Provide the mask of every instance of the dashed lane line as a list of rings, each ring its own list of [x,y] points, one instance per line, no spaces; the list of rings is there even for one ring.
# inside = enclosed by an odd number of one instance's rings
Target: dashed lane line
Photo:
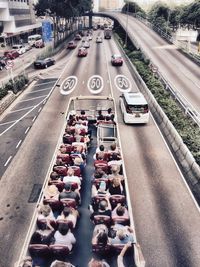
[[[16,148],[17,149],[20,145],[22,141],[23,140],[20,140],[17,145]]]
[[[34,122],[37,117],[38,116],[34,116],[34,119],[33,117],[32,122]]]
[[[41,106],[38,111],[39,114],[42,108]]]
[[[25,132],[26,135],[28,131],[29,131],[30,127],[28,127]]]
[[[13,156],[10,156],[4,165],[4,167],[6,167],[10,161],[12,157]]]
[[[25,102],[37,99],[45,97],[47,97],[47,95],[43,95],[41,96],[40,96],[33,98],[22,100],[18,102]]]

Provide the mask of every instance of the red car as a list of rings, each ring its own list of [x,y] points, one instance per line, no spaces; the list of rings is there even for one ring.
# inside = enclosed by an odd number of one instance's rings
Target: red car
[[[86,57],[87,55],[87,49],[83,47],[81,47],[80,49],[79,47],[78,53],[78,57]]]
[[[73,49],[77,47],[76,43],[74,41],[70,41],[68,44],[67,49]]]
[[[35,42],[35,47],[37,48],[41,48],[45,47],[45,42],[44,44],[43,40],[39,40]]]
[[[114,66],[122,66],[123,64],[123,57],[122,59],[121,55],[115,55],[117,54],[111,56],[111,64]]]
[[[8,50],[10,51],[5,51],[4,54],[5,57],[12,60],[13,59],[17,58],[17,56],[18,58],[20,54],[15,50]]]

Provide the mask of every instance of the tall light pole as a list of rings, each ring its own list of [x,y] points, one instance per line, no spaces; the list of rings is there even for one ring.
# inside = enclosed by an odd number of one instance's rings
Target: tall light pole
[[[125,43],[125,48],[127,45],[128,31],[128,18],[129,6],[129,2],[127,2],[127,12],[126,25],[126,30]]]

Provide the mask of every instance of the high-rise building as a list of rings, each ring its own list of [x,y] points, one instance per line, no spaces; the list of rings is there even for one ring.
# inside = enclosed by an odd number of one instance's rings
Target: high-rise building
[[[37,24],[35,18],[35,14],[33,8],[33,0],[0,0],[0,31],[1,37],[7,38],[9,43],[10,42],[18,37],[20,38],[21,37],[28,32],[30,32],[39,27],[41,27],[41,23]]]

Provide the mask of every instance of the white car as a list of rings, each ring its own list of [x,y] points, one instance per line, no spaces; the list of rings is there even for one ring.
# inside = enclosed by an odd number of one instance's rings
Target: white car
[[[89,48],[90,47],[90,43],[86,41],[83,45],[84,48]]]
[[[103,41],[102,37],[98,36],[97,35],[96,42],[97,43],[102,43]]]
[[[12,48],[13,49],[17,51],[20,55],[25,53],[26,51],[26,49],[24,45],[16,44],[17,45],[13,45]]]
[[[92,40],[93,36],[91,35],[89,35],[88,39],[91,40]]]

